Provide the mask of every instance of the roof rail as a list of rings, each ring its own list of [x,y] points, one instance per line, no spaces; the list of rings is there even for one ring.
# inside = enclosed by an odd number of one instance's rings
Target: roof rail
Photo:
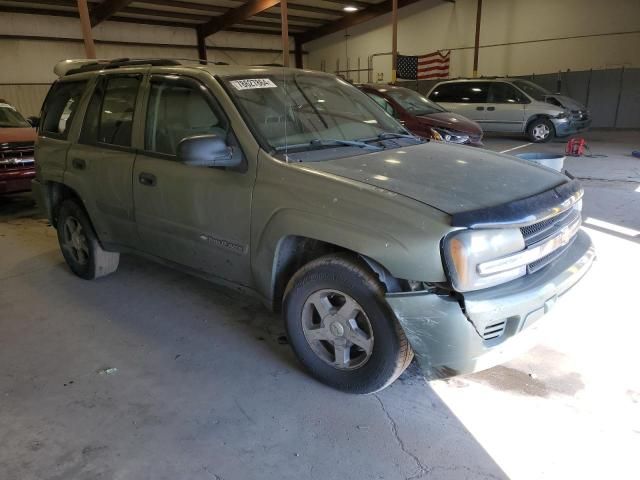
[[[107,69],[111,69],[128,66],[148,65],[153,66],[176,66],[181,64],[179,61],[171,59],[139,59],[121,58],[112,60],[100,59],[70,59],[59,62],[54,68],[54,73],[59,77],[77,73],[102,70]]]

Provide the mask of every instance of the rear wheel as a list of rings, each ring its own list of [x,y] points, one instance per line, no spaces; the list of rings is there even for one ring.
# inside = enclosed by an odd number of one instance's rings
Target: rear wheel
[[[527,134],[530,141],[536,143],[544,143],[549,141],[554,138],[555,132],[554,127],[552,123],[548,120],[543,118],[532,120],[527,129]]]
[[[64,201],[58,210],[57,227],[58,238],[63,256],[70,269],[78,276],[88,280],[107,275],[117,269],[119,262],[119,253],[106,251],[101,247],[90,221],[83,207],[77,201],[69,199]]]
[[[377,279],[363,264],[345,255],[328,255],[311,262],[298,271],[290,281],[285,294],[284,307],[285,323],[290,344],[299,359],[312,375],[327,385],[351,393],[363,394],[376,392],[388,386],[404,371],[411,361],[413,354],[405,335],[384,298],[384,291]]]

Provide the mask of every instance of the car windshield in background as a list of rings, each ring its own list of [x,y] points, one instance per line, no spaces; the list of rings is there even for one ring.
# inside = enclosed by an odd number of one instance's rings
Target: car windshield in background
[[[545,101],[546,96],[552,95],[552,93],[536,84],[532,82],[525,80],[514,80],[513,83],[519,88],[536,100],[541,101]]]
[[[11,106],[6,104],[0,104],[0,128],[19,128],[30,127],[30,125],[24,117]]]
[[[403,107],[407,112],[417,116],[444,112],[444,109],[417,92],[406,88],[395,88],[391,89],[388,89],[385,93]]]
[[[407,131],[365,94],[346,82],[330,75],[295,72],[287,72],[280,75],[257,75],[250,77],[230,77],[223,80],[245,120],[258,136],[266,149],[273,151],[283,151],[287,149],[310,150],[332,147],[357,147],[357,142],[375,141],[390,135],[406,135]]]

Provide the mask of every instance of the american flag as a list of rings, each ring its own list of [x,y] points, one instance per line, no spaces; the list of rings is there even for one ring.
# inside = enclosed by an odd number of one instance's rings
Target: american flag
[[[449,77],[450,51],[443,55],[439,50],[425,55],[417,56],[411,56],[397,55],[397,78],[404,79],[419,80],[445,78]]]

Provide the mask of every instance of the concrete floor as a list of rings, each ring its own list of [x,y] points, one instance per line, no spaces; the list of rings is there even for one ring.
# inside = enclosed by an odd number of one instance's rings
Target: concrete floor
[[[303,372],[287,345],[281,344],[282,322],[255,304],[197,279],[134,257],[123,257],[117,274],[90,283],[74,277],[64,265],[53,230],[35,214],[29,195],[0,198],[0,479],[241,479],[497,479],[640,478],[637,455],[640,450],[640,348],[640,316],[635,302],[640,268],[640,159],[631,158],[629,151],[640,148],[640,132],[593,132],[587,135],[594,153],[603,153],[609,157],[568,159],[566,166],[575,175],[585,179],[585,225],[598,247],[599,259],[583,282],[563,298],[551,313],[555,319],[542,344],[518,359],[482,373],[427,384],[414,364],[391,388],[373,396],[349,396],[322,386]],[[525,144],[525,140],[488,138],[486,147],[499,152]],[[522,147],[516,151],[563,151],[564,143]]]

